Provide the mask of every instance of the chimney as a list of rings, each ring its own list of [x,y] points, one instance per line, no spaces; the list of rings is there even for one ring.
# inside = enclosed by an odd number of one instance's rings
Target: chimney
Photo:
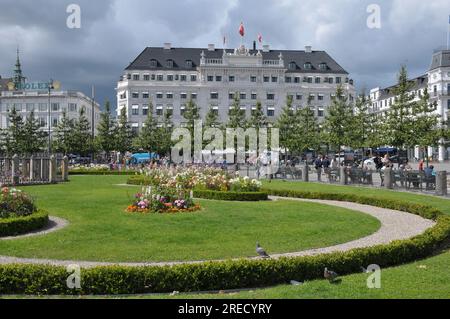
[[[270,50],[270,46],[268,45],[263,45],[263,52],[269,52]]]
[[[215,45],[213,44],[208,44],[208,51],[215,51]]]
[[[253,50],[256,51],[256,41],[253,41]]]
[[[171,43],[164,43],[164,49],[166,50],[170,50],[171,48]]]
[[[312,53],[312,46],[305,46],[305,52],[308,53]]]

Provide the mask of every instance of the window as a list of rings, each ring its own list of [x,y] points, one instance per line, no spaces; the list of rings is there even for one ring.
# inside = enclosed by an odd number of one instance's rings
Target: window
[[[166,94],[166,98],[169,99],[173,99],[173,93],[169,92]]]
[[[157,105],[156,110],[156,115],[158,116],[162,116],[163,114],[163,106],[161,105]]]
[[[307,70],[311,70],[312,68],[312,64],[310,62],[306,62],[304,65],[304,69]]]
[[[214,106],[212,107],[212,111],[217,117],[219,114],[219,110],[218,106]]]
[[[58,112],[60,109],[60,104],[58,103],[51,103],[52,108],[51,106],[52,111]]]
[[[139,81],[140,79],[140,78],[139,74],[133,74],[133,80],[135,81]]]
[[[340,84],[341,82],[341,77],[336,77],[336,84]]]
[[[151,79],[153,82],[156,78],[156,75],[155,74],[151,74]]]
[[[292,83],[292,78],[290,77],[285,77],[285,83]]]
[[[157,76],[157,81],[163,81],[163,75],[159,74]]]
[[[35,106],[34,103],[26,103],[26,111],[29,112],[34,111]]]
[[[180,75],[180,81],[185,82],[187,81],[187,76],[185,75]]]
[[[210,75],[207,76],[207,81],[209,82],[213,82],[214,78],[214,76]]]
[[[150,66],[153,67],[157,67],[157,61],[153,59],[151,60],[150,61]]]
[[[144,81],[149,81],[150,79],[150,75],[148,74],[144,74],[143,77]]]
[[[167,75],[167,81],[173,81],[174,80],[174,76],[172,75]]]
[[[235,98],[235,92],[229,92],[229,99],[232,100]]]
[[[157,92],[156,97],[158,99],[162,99],[163,97],[163,93],[159,92]]]
[[[294,83],[300,83],[300,77],[295,77],[294,79]]]
[[[302,100],[302,95],[300,94],[296,94],[296,100]]]
[[[257,93],[253,93],[252,92],[251,97],[252,100],[256,100],[257,98]]]
[[[136,99],[139,98],[139,93],[135,92],[132,93],[132,98]]]
[[[170,59],[166,61],[166,67],[169,68],[173,68],[174,64],[174,61]]]
[[[40,112],[44,112],[47,111],[47,104],[45,103],[39,103],[39,110]]]
[[[137,123],[132,123],[131,127],[131,131],[133,136],[137,136],[139,133],[139,124]]]
[[[310,101],[314,101],[315,99],[315,95],[314,94],[310,94],[309,97]]]
[[[191,75],[190,78],[191,82],[196,82],[197,80],[197,76],[195,75]]]
[[[322,70],[327,70],[327,64],[325,63],[320,63],[319,65],[319,69]]]
[[[45,117],[39,117],[39,126],[42,127],[46,127],[47,125],[47,118]]]
[[[193,99],[193,100],[197,99],[197,93],[192,93],[191,95],[191,99]]]
[[[275,115],[275,108],[273,107],[268,107],[267,110],[267,116],[270,117],[274,117]]]
[[[447,101],[447,109],[450,110],[450,99],[448,100]]]
[[[142,115],[147,116],[148,114],[149,106],[145,104],[144,104],[142,108]]]
[[[216,82],[222,82],[222,76],[216,76]]]
[[[271,93],[268,93],[267,96],[267,100],[274,100],[275,98],[275,94]]]
[[[319,108],[317,114],[318,117],[324,117],[324,109],[323,108]]]
[[[257,81],[257,77],[255,76],[251,76],[250,78],[250,82],[256,83]]]
[[[288,66],[289,69],[291,70],[295,70],[297,66],[295,62],[290,62]]]
[[[277,83],[278,81],[278,77],[274,76],[272,76],[271,79],[272,83]]]
[[[192,68],[193,66],[193,64],[192,60],[186,60],[186,64],[185,62],[187,68]]]
[[[264,76],[263,79],[264,83],[268,83],[270,81],[270,77],[268,76]]]
[[[69,112],[77,112],[77,104],[75,103],[69,103]]]
[[[235,82],[235,76],[229,76],[229,82]]]
[[[216,92],[211,92],[210,94],[210,98],[213,99],[218,99],[219,98],[219,94]]]
[[[149,98],[149,94],[150,93],[146,92],[142,94],[142,98],[144,99],[148,99]]]
[[[324,99],[324,95],[320,94],[319,93],[318,98],[319,101],[323,101]]]
[[[245,100],[246,98],[246,93],[240,93],[240,98],[241,100]]]
[[[167,105],[166,110],[168,116],[173,116],[173,105],[169,105],[171,104]]]
[[[139,105],[132,105],[132,115],[136,116],[139,115]]]
[[[180,93],[180,98],[183,99],[187,99],[187,93]]]
[[[333,84],[334,79],[331,77],[330,77],[328,81],[328,83]]]
[[[182,104],[180,108],[180,114],[182,117],[185,113],[186,105],[184,104]]]
[[[322,83],[321,82],[321,78],[320,77],[316,77],[315,79],[315,83],[318,84]]]

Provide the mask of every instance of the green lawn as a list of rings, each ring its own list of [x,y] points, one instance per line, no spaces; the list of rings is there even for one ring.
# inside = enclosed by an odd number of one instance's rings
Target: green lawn
[[[69,227],[47,235],[9,241],[0,241],[0,255],[9,256],[71,260],[134,262],[219,259],[255,256],[255,242],[259,240],[269,253],[290,252],[333,245],[350,241],[374,233],[380,226],[379,221],[365,214],[344,209],[317,204],[292,201],[246,203],[209,201],[199,201],[204,209],[196,213],[168,215],[150,215],[126,214],[124,210],[139,187],[117,186],[127,181],[125,176],[71,176],[71,183],[47,186],[28,187],[24,190],[36,197],[38,206],[48,211],[52,215],[67,219],[70,223]]]

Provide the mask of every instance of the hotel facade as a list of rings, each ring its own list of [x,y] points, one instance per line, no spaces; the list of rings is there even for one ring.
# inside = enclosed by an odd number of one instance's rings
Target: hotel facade
[[[434,52],[429,70],[424,74],[416,78],[411,80],[415,84],[409,93],[414,94],[416,100],[420,99],[426,88],[430,96],[430,102],[436,102],[436,113],[440,118],[444,122],[449,120],[450,100],[450,50],[441,50]],[[396,85],[385,88],[375,88],[370,91],[370,97],[372,104],[369,111],[384,117],[395,100],[395,96],[392,92]],[[428,153],[440,161],[448,160],[450,156],[450,147],[448,147],[450,141],[441,140],[439,147],[428,147]],[[410,157],[421,158],[420,149],[416,147]]]
[[[313,51],[311,47],[305,47],[305,50],[272,50],[265,44],[261,50],[256,50],[256,43],[251,50],[242,45],[235,50],[217,49],[211,44],[206,48],[173,48],[169,42],[162,47],[148,47],[125,69],[117,84],[117,113],[125,108],[131,125],[136,133],[142,128],[148,113],[150,100],[154,108],[154,115],[162,120],[162,115],[167,111],[172,113],[172,120],[175,125],[183,125],[184,121],[183,113],[190,98],[200,109],[200,114],[203,119],[210,108],[216,112],[220,122],[227,123],[229,110],[232,106],[235,94],[240,96],[240,107],[249,118],[258,101],[262,104],[263,110],[269,121],[274,122],[284,106],[288,95],[292,96],[294,108],[306,107],[309,97],[311,107],[319,121],[323,120],[338,85],[343,87],[350,101],[354,101],[355,95],[353,83],[348,74],[337,62],[324,51]]]

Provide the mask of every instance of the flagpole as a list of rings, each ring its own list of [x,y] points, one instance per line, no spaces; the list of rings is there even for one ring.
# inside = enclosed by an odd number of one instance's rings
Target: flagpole
[[[449,15],[449,19],[447,31],[447,50],[449,50],[449,45],[450,29],[450,17]]]

